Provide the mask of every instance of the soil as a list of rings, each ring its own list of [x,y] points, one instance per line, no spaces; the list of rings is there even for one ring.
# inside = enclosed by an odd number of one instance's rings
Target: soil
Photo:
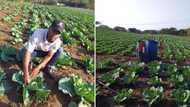
[[[97,54],[96,57],[96,62],[98,63],[103,61],[107,59],[111,59],[111,60],[113,64],[113,66],[111,66],[107,67],[111,69],[116,68],[114,67],[120,64],[126,64],[130,61],[131,62],[135,61],[139,61],[137,57],[135,56],[130,56],[115,54],[117,55],[106,55],[100,54],[102,55]],[[108,72],[109,69],[106,68]]]
[[[63,48],[65,51],[71,53],[72,58],[80,60],[82,56],[83,57],[87,55],[89,55],[89,54],[86,50],[85,48],[78,44],[75,45],[70,45],[72,46],[68,45],[64,45]]]
[[[7,15],[1,11],[0,12],[0,41],[1,43],[5,43],[9,40],[10,30],[10,29],[7,24],[5,24],[2,20],[3,17]]]

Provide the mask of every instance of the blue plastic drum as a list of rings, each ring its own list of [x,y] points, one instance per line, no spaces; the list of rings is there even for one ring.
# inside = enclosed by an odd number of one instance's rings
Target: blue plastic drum
[[[146,40],[145,43],[145,62],[149,62],[157,59],[158,46],[158,42],[154,40]]]

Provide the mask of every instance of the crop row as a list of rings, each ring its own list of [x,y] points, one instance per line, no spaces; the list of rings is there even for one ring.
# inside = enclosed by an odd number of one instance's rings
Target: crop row
[[[188,105],[190,102],[190,84],[189,86],[190,78],[189,79],[190,71],[190,67],[188,66],[177,66],[176,64],[172,64],[164,63],[156,61],[154,61],[147,64],[137,62],[133,62],[126,64],[122,64],[118,67],[113,70],[110,71],[101,75],[98,79],[98,81],[102,81],[105,85],[105,86],[109,87],[113,89],[115,93],[113,95],[116,102],[116,103],[120,103],[126,100],[135,100],[135,98],[138,102],[140,100],[147,101],[149,104],[150,107],[153,103],[157,103],[161,100],[168,98],[169,97],[164,96],[167,91],[170,90],[170,95],[169,99],[176,102],[179,105]],[[98,84],[100,91],[99,89],[98,93],[102,94],[103,90],[102,85]],[[135,92],[139,89],[141,89],[140,93],[142,93],[139,95],[135,94]],[[112,92],[112,89],[108,91]]]

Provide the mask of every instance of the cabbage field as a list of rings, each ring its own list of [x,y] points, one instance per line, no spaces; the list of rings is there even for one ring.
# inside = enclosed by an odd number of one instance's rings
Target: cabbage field
[[[96,45],[97,59],[97,65],[96,70],[97,80],[97,107],[112,107],[116,106],[135,107],[173,107],[190,106],[190,81],[189,77],[190,73],[190,38],[188,37],[179,36],[162,34],[139,34],[127,32],[119,32],[109,28],[103,27],[97,27],[97,41]],[[136,55],[136,45],[138,40],[148,40],[151,39],[159,41],[159,45],[158,60],[147,63],[140,62]]]
[[[94,49],[94,11],[85,9],[68,7],[52,5],[48,5],[34,4],[28,2],[20,1],[19,2],[0,0],[1,4],[0,5],[0,106],[23,107],[90,107],[94,105],[95,94],[94,83],[94,61],[93,57]],[[58,80],[54,80],[50,78],[45,74],[41,73],[33,80],[28,85],[24,85],[22,77],[23,73],[21,69],[22,65],[20,56],[19,56],[18,52],[36,29],[41,28],[48,28],[51,24],[54,19],[61,19],[65,24],[65,29],[62,31],[61,36],[63,43],[62,48],[63,46],[64,51],[59,58],[56,65],[58,69],[59,76]],[[33,66],[39,64],[42,59],[40,58],[32,58]]]

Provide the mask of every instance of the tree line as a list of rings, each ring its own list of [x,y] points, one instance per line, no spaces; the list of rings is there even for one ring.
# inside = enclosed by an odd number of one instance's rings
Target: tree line
[[[96,25],[99,25],[99,27],[105,27],[116,31],[127,32],[137,33],[142,34],[147,34],[145,33],[150,34],[169,34],[173,35],[186,36],[190,36],[190,28],[186,29],[179,29],[179,30],[174,27],[167,28],[163,28],[159,30],[142,30],[135,28],[129,28],[127,29],[123,27],[119,26],[115,26],[114,28],[110,28],[109,26],[103,25],[99,22],[97,20]]]

